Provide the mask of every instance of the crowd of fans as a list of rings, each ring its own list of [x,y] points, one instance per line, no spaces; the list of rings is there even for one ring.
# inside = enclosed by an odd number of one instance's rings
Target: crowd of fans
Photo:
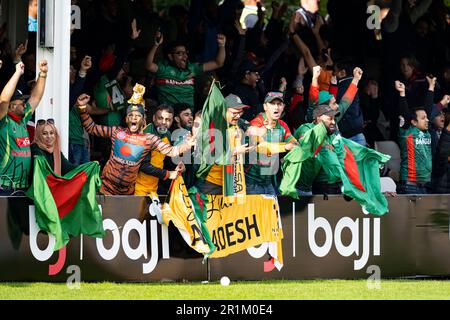
[[[201,181],[197,181],[195,162],[168,161],[164,156],[176,157],[196,145],[194,140],[201,125],[202,109],[214,79],[219,81],[226,102],[228,125],[251,131],[267,142],[282,142],[284,147],[274,153],[288,152],[297,145],[304,131],[297,129],[303,125],[323,123],[330,135],[339,132],[342,136],[367,147],[375,148],[375,142],[390,140],[398,144],[401,155],[400,173],[382,171],[396,181],[398,193],[450,193],[450,36],[450,11],[441,0],[371,0],[382,10],[374,17],[380,28],[371,27],[365,1],[328,0],[326,17],[320,16],[318,0],[301,0],[298,9],[276,2],[225,0],[219,6],[215,0],[191,0],[189,6],[173,5],[157,13],[151,0],[72,0],[82,10],[82,27],[72,32],[70,56],[70,100],[66,106],[70,111],[69,162],[61,155],[65,168],[96,159],[104,169],[102,192],[108,194],[166,194],[171,182],[182,171],[188,186],[197,185],[202,193],[221,194],[221,166],[213,165]],[[31,28],[29,40],[11,51],[4,24],[0,30],[0,83],[2,89],[0,115],[1,186],[3,194],[27,187],[25,163],[30,155],[20,154],[20,142],[26,148],[34,141],[37,147],[31,148],[32,153],[54,153],[53,148],[45,149],[43,135],[58,132],[50,120],[35,122],[37,137],[25,133],[24,129],[42,95],[47,69],[45,60],[40,63],[39,77],[36,82],[35,34]],[[268,164],[257,160],[256,164],[245,163],[247,193],[277,193],[281,172],[261,173]],[[331,182],[317,171],[309,185],[298,185],[299,194],[340,193],[340,181]],[[143,132],[145,142],[133,141],[142,147],[134,161],[127,162],[117,155],[124,135]],[[236,146],[236,154],[247,154],[251,148],[244,144]]]

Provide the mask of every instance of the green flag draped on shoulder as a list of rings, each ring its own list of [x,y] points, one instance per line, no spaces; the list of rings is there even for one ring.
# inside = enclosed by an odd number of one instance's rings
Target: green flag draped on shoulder
[[[336,135],[332,142],[332,148],[323,148],[317,157],[328,176],[340,178],[343,184],[342,189],[342,193],[356,200],[363,208],[366,212],[378,215],[382,215],[388,212],[388,204],[386,199],[381,191],[379,170],[381,165],[387,162],[390,158],[390,156],[360,145],[351,140]]]
[[[211,88],[202,110],[202,118],[200,143],[201,163],[199,168],[196,174],[198,178],[205,179],[209,173],[213,164],[222,166],[223,179],[222,184],[223,195],[226,203],[241,203],[245,202],[246,190],[244,169],[243,165],[244,161],[243,155],[232,156],[232,151],[241,145],[242,132],[238,126],[229,126],[226,119],[227,106],[226,102],[215,81],[211,84]]]
[[[55,236],[56,242],[54,250],[57,251],[67,244],[71,236],[77,236],[81,234],[89,235],[95,237],[103,237],[104,233],[102,217],[96,198],[96,192],[100,189],[101,181],[99,174],[100,169],[97,163],[91,162],[80,165],[63,176],[55,174],[46,160],[43,156],[36,156],[34,162],[34,169],[33,180],[30,188],[27,192],[27,196],[34,200],[36,220],[39,228]]]
[[[284,161],[282,165],[283,177],[279,188],[282,195],[288,195],[298,200],[298,194],[296,188],[296,184],[300,177],[301,170],[305,160],[309,159],[315,155],[319,151],[322,144],[327,135],[327,130],[323,123],[315,125],[315,126],[304,134],[299,141],[299,145],[292,150],[284,157]]]

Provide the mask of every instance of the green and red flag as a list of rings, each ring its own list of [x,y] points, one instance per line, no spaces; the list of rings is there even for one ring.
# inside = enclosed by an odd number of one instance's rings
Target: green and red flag
[[[305,133],[299,140],[299,144],[284,157],[284,161],[282,165],[283,177],[279,189],[282,195],[287,195],[298,200],[299,197],[296,187],[297,182],[300,178],[302,167],[308,159],[313,159],[321,149],[323,143],[327,136],[327,130],[323,123],[319,123],[307,131]]]
[[[241,203],[245,202],[245,177],[243,165],[244,159],[243,155],[232,156],[232,150],[241,145],[242,133],[238,126],[229,126],[226,119],[227,107],[225,99],[219,89],[216,81],[213,81],[209,93],[202,110],[202,121],[200,133],[200,144],[201,164],[196,174],[198,178],[205,179],[208,175],[211,169],[214,164],[222,166],[223,178],[222,184],[225,203]]]
[[[193,248],[198,252],[203,254],[204,258],[208,258],[215,250],[209,231],[206,225],[207,215],[207,210],[208,198],[194,187],[187,191],[183,178],[180,174],[172,183],[169,193],[169,197],[162,206],[162,223],[168,226],[170,221],[177,227],[181,235],[187,244]]]
[[[329,148],[322,148],[317,157],[329,177],[341,178],[343,184],[342,189],[342,193],[356,200],[362,207],[365,212],[377,215],[382,215],[388,212],[388,205],[385,195],[381,192],[380,177],[380,166],[389,160],[390,156],[360,145],[351,140],[336,135]]]
[[[99,189],[101,185],[101,180],[99,175],[100,169],[97,163],[91,162],[80,165],[63,176],[55,174],[51,167],[43,156],[36,156],[34,162],[34,169],[33,180],[30,188],[27,192],[27,196],[34,200],[36,219],[39,228],[55,236],[56,242],[54,252],[65,246],[68,242],[70,237],[85,234],[94,237],[103,237],[105,233],[103,228],[102,215],[98,204],[96,200],[96,193]]]
[[[224,157],[226,138],[227,126],[226,115],[227,109],[225,100],[215,81],[214,81],[211,86],[210,90],[202,110],[202,120],[199,141],[199,146],[201,154],[201,164],[196,174],[198,178],[205,179],[214,163],[221,165],[225,164]]]

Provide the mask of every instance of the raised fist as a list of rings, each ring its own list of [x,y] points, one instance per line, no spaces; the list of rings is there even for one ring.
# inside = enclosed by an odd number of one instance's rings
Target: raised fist
[[[226,36],[223,34],[218,34],[217,37],[217,42],[220,47],[221,47],[225,46],[226,40]]]
[[[40,72],[45,73],[49,72],[48,71],[48,65],[47,60],[44,59],[39,62],[39,68]]]
[[[161,31],[158,30],[155,34],[154,43],[156,46],[160,46],[163,42],[163,36],[161,32]]]
[[[397,80],[396,82],[395,80],[395,89],[401,93],[402,94],[406,93],[405,92],[405,85],[401,82]]]
[[[20,62],[16,64],[16,72],[19,72],[21,76],[22,75],[24,74],[24,70],[25,66],[23,63],[24,62]]]
[[[362,69],[358,67],[355,67],[353,71],[353,75],[354,79],[355,79],[359,81],[361,80],[363,73]]]
[[[320,75],[321,71],[321,67],[317,65],[318,66],[314,66],[313,69],[313,79],[318,79]]]
[[[84,94],[82,94],[77,98],[77,102],[76,102],[78,106],[85,107],[88,103],[90,99],[90,97],[89,95],[82,93]]]

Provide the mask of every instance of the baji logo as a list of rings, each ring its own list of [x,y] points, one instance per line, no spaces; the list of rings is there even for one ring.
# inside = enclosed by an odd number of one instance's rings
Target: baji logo
[[[151,256],[149,260],[142,265],[143,274],[149,274],[154,270],[158,262],[159,253],[158,246],[158,222],[155,220],[149,220],[150,226],[150,233],[147,227],[147,219],[142,222],[136,219],[129,219],[122,227],[118,227],[116,223],[111,219],[108,218],[102,221],[105,231],[111,231],[113,238],[113,243],[110,249],[105,248],[102,238],[96,238],[96,245],[97,251],[104,260],[112,260],[116,258],[121,247],[127,257],[132,260],[137,260],[142,257],[147,259],[147,234],[151,234]],[[47,261],[52,257],[56,241],[54,236],[49,234],[49,241],[47,247],[42,251],[37,244],[37,237],[40,230],[36,222],[34,206],[29,206],[29,221],[30,227],[29,246],[34,257],[39,261]],[[161,225],[162,259],[170,259],[168,227],[166,225]],[[55,275],[60,272],[65,263],[66,257],[65,247],[59,251],[58,263],[49,266],[49,275]],[[136,248],[132,248],[130,244],[129,237],[131,232],[136,232],[139,236],[139,243]],[[84,246],[80,237],[80,247]],[[81,250],[80,251],[80,261],[82,259]],[[118,229],[122,229],[121,234]]]
[[[370,239],[371,219],[373,222],[373,256],[380,256],[380,218],[362,218],[362,234],[363,242],[362,251],[360,254],[360,218],[353,220],[348,217],[342,217],[335,226],[334,233],[329,222],[324,217],[315,217],[314,209],[314,204],[309,203],[308,206],[308,240],[309,246],[314,255],[318,257],[325,257],[330,251],[334,241],[336,249],[341,256],[348,257],[354,254],[360,259],[354,260],[354,270],[361,270],[368,262],[370,251]],[[318,229],[322,229],[325,233],[325,243],[320,247],[316,242],[315,235]],[[351,241],[349,245],[344,245],[342,241],[342,233],[345,228],[349,229],[351,233]]]

